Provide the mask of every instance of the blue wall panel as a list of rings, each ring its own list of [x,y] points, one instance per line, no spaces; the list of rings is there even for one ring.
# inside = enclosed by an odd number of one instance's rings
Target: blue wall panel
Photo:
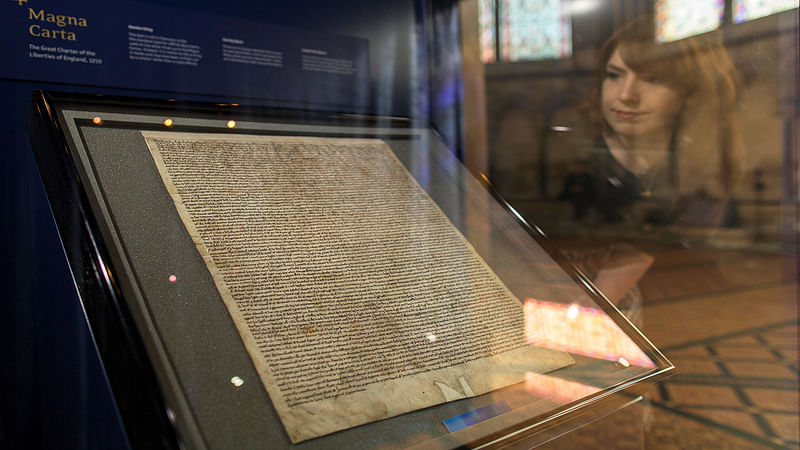
[[[6,35],[0,47],[0,132],[2,136],[0,243],[0,279],[5,290],[0,307],[0,337],[3,341],[0,402],[0,448],[126,448],[127,442],[77,297],[25,131],[25,122],[32,90],[45,89],[196,100],[231,101],[271,104],[286,101],[257,83],[270,83],[269,77],[259,81],[256,73],[208,73],[200,80],[187,81],[179,68],[160,68],[152,73],[169,75],[161,90],[145,79],[148,70],[122,70],[129,61],[112,46],[128,40],[126,28],[120,36],[118,27],[139,13],[141,23],[148,21],[203,37],[209,30],[192,30],[197,16],[202,18],[205,27],[212,27],[214,16],[223,24],[247,24],[250,34],[243,40],[261,40],[253,24],[263,23],[270,33],[290,26],[293,37],[339,35],[341,46],[357,53],[365,44],[368,52],[368,72],[360,73],[368,93],[346,105],[322,91],[309,94],[303,88],[307,80],[291,87],[296,90],[288,99],[327,108],[338,101],[338,107],[380,114],[425,118],[428,101],[424,48],[420,48],[414,1],[380,1],[356,0],[347,3],[322,1],[260,2],[181,1],[163,7],[163,2],[21,1],[23,5],[8,1],[2,6]],[[83,62],[66,64],[66,69],[30,60],[18,47],[31,42],[30,27],[33,22],[26,8],[82,17],[91,21],[93,43],[107,35],[108,42],[95,48],[106,52],[102,69]],[[153,10],[170,12],[155,19],[146,15]],[[83,48],[72,41],[63,41],[63,48]],[[213,87],[217,79],[226,86]],[[22,22],[16,25],[5,23],[14,20]]]

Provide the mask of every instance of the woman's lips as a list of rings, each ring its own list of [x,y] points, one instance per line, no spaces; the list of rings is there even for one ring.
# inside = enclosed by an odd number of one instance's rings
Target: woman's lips
[[[621,110],[612,110],[613,114],[617,117],[622,120],[633,120],[643,115],[643,113]]]

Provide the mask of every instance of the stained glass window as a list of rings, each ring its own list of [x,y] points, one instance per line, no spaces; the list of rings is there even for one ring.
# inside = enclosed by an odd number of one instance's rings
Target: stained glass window
[[[495,28],[496,24],[495,19],[495,0],[479,0],[479,28],[481,55],[481,60],[486,63],[495,61],[496,57],[495,53],[496,43]]]
[[[783,11],[798,7],[798,0],[733,0],[733,22],[738,23],[763,17]]]
[[[567,0],[479,0],[479,20],[481,47],[481,57],[484,62],[491,62],[498,59],[509,61],[535,60],[567,57],[572,54],[572,43],[570,15],[567,6],[575,2]],[[499,39],[500,56],[496,54]],[[501,2],[497,6],[496,1]]]
[[[695,0],[691,1],[681,0],[656,0],[656,37],[659,42],[668,42],[711,31],[717,29],[721,25],[724,13],[724,0]]]
[[[571,40],[571,25],[563,0],[502,0],[501,45],[502,58],[511,61],[559,58],[570,56],[572,51]]]

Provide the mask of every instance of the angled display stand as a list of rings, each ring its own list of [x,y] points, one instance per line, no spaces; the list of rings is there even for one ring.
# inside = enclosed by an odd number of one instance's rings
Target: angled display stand
[[[431,130],[408,120],[280,109],[37,92],[32,101],[28,132],[83,308],[133,448],[338,448],[536,446],[636,402],[644,388],[672,372],[672,364],[582,275],[558,257],[547,238],[513,211],[486,182],[469,174]]]

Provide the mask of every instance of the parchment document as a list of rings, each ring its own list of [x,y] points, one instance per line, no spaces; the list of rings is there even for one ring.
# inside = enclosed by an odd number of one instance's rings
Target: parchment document
[[[568,353],[525,345],[522,306],[399,161],[387,145],[379,140],[143,132],[158,170],[182,220],[203,257],[292,442],[297,442],[460,398],[478,395],[524,380],[525,372],[543,373],[573,363]]]

